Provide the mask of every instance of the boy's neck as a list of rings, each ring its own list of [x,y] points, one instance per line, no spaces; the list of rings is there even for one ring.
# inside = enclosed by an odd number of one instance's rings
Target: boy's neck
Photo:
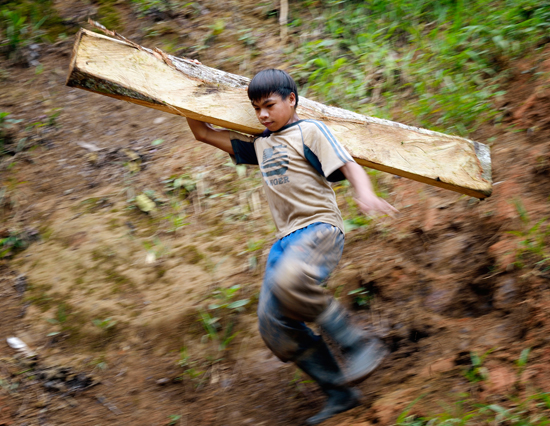
[[[294,123],[300,120],[300,119],[297,113],[295,111],[293,115],[285,125],[286,126],[290,124]]]

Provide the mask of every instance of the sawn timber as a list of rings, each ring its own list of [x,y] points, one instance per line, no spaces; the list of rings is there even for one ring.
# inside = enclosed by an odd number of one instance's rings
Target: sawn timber
[[[75,87],[167,112],[196,119],[252,135],[259,134],[264,130],[257,119],[246,93],[249,79],[169,55],[157,49],[151,50],[138,45],[115,33],[114,38],[81,29],[76,38],[66,85]],[[487,198],[492,191],[490,150],[486,145],[468,139],[404,125],[399,123],[367,116],[323,104],[300,97],[298,111],[300,118],[320,120],[326,124],[359,164],[478,198]]]

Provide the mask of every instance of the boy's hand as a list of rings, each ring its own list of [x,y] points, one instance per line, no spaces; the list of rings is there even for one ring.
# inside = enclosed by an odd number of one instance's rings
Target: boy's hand
[[[340,169],[353,187],[356,193],[355,200],[361,212],[367,215],[385,214],[394,217],[398,210],[396,209],[384,200],[376,196],[369,178],[361,166],[354,162],[349,162],[340,168]]]
[[[366,215],[373,216],[377,214],[384,214],[394,218],[398,210],[384,200],[374,195],[369,197],[360,199],[355,197],[354,199],[362,213]]]

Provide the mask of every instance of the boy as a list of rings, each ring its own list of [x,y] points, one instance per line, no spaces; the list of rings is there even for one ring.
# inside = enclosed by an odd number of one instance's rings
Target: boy
[[[323,123],[312,120],[300,120],[296,112],[298,97],[296,84],[286,72],[269,68],[257,74],[249,85],[248,94],[260,123],[267,128],[260,136],[253,138],[226,130],[216,129],[208,124],[187,118],[189,125],[196,139],[219,148],[233,156],[237,164],[256,164],[260,166],[267,199],[278,231],[277,239],[269,254],[258,306],[259,329],[264,342],[276,356],[284,362],[292,361],[318,383],[328,399],[322,411],[307,420],[308,425],[318,424],[338,413],[351,409],[359,404],[360,392],[350,385],[367,377],[381,362],[388,352],[377,338],[368,338],[348,321],[346,311],[321,287],[341,259],[344,241],[343,221],[329,181],[348,179],[356,192],[356,202],[364,213],[392,214],[397,210],[375,195],[367,175],[338,142]],[[314,321],[341,349],[346,360],[346,368],[342,371],[322,337],[316,335],[304,324]]]

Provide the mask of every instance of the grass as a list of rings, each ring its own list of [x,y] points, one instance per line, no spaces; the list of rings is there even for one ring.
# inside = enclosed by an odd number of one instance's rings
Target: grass
[[[11,257],[17,253],[24,250],[28,247],[29,243],[28,239],[26,239],[23,232],[12,230],[14,231],[10,231],[9,236],[4,238],[0,238],[0,259]]]
[[[453,413],[445,412],[433,417],[426,417],[406,416],[398,418],[396,425],[403,426],[430,426],[473,425],[487,424],[496,425],[519,426],[545,426],[550,424],[550,419],[543,413],[550,408],[550,395],[546,393],[538,393],[531,396],[524,401],[515,402],[513,401],[508,401],[504,404],[483,404],[477,403],[470,399],[463,400],[458,402],[459,410]]]
[[[548,223],[548,218],[545,217],[533,223],[525,207],[520,199],[516,198],[513,202],[519,217],[522,223],[521,229],[517,231],[510,231],[509,233],[519,238],[518,245],[516,251],[516,257],[515,266],[519,268],[523,268],[529,264],[536,269],[546,272],[550,271],[550,254],[547,249],[550,238],[550,223]]]
[[[59,37],[73,31],[65,26],[62,19],[57,13],[51,0],[26,0],[12,1],[8,0],[0,3],[0,52],[6,57],[12,60],[18,61],[21,57],[21,50],[33,43],[41,41],[53,42]]]
[[[398,417],[395,424],[399,426],[422,426],[479,425],[483,424],[517,426],[545,426],[550,424],[550,420],[547,415],[550,408],[550,394],[537,391],[529,392],[525,386],[525,392],[521,393],[519,385],[520,377],[527,365],[531,349],[526,347],[521,353],[515,364],[518,377],[516,384],[505,397],[499,398],[498,403],[487,403],[476,391],[460,394],[460,399],[450,406],[440,403],[446,410],[438,414],[426,417],[410,415],[411,409],[422,397],[422,396],[411,402]],[[487,370],[483,371],[482,363],[491,351],[489,351],[480,357],[471,352],[472,365],[465,375],[472,384],[488,378]]]
[[[431,2],[426,0],[362,1],[344,2],[336,0],[324,0],[318,8],[312,6],[309,11],[313,19],[299,21],[294,25],[305,41],[290,51],[296,60],[295,71],[304,88],[302,93],[316,95],[321,101],[369,113],[387,105],[399,106],[406,102],[404,109],[415,117],[418,124],[439,130],[466,135],[488,120],[500,118],[493,105],[494,99],[502,94],[501,85],[508,75],[506,69],[510,62],[547,41],[550,24],[550,4],[529,0],[512,1],[467,0]]]
[[[491,351],[489,351],[480,356],[475,352],[470,353],[471,360],[471,364],[470,368],[463,373],[470,383],[475,383],[489,379],[489,373],[486,367],[483,366],[483,363],[486,357],[489,355]]]
[[[98,5],[97,12],[97,16],[99,23],[112,30],[120,31],[124,31],[124,26],[122,22],[121,15],[119,11],[116,6],[118,0],[97,0]]]
[[[237,315],[242,312],[246,306],[250,304],[250,299],[237,299],[237,296],[241,289],[241,285],[235,285],[228,288],[219,288],[213,291],[208,297],[215,300],[208,305],[208,310],[200,309],[198,313],[201,324],[207,334],[203,336],[203,340],[209,340],[215,344],[217,361],[221,360],[220,355],[226,351],[238,332],[233,332],[237,321]]]

